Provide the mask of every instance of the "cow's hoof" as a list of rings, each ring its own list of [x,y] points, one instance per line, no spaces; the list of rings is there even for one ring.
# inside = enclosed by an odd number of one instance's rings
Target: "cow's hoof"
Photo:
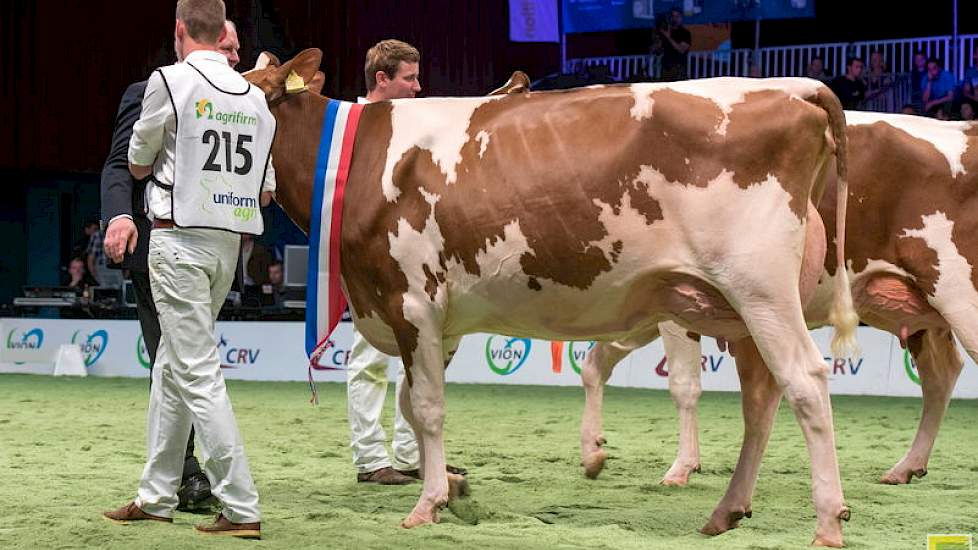
[[[596,479],[603,469],[607,458],[607,453],[602,449],[598,449],[598,450],[588,455],[582,460],[585,476],[589,479]]]
[[[424,525],[438,523],[439,520],[437,511],[434,511],[429,514],[420,513],[416,511],[412,511],[411,514],[402,521],[401,527],[407,529],[413,528]]]
[[[725,532],[738,527],[741,519],[752,517],[752,511],[748,509],[744,510],[731,510],[726,512],[716,511],[708,522],[700,531],[703,535],[714,536],[719,535]]]
[[[685,487],[689,482],[689,476],[693,473],[697,473],[701,471],[700,465],[688,466],[674,464],[667,473],[660,483],[661,485],[668,486]]]
[[[895,485],[910,484],[914,477],[921,478],[927,475],[927,468],[905,469],[898,469],[895,467],[880,478],[880,483],[891,485]]]

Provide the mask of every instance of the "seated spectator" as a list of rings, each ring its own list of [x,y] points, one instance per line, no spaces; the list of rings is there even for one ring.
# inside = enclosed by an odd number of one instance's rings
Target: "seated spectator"
[[[268,284],[276,291],[281,291],[284,284],[284,274],[282,262],[274,261],[268,265]]]
[[[870,101],[886,93],[892,85],[892,79],[889,75],[883,59],[882,53],[878,50],[872,52],[870,56],[870,68],[866,75],[866,100]]]
[[[965,101],[961,103],[959,115],[961,121],[972,121],[976,120],[976,114],[974,105],[970,102]]]
[[[927,72],[921,84],[922,91],[923,113],[933,116],[940,110],[946,118],[952,106],[956,84],[956,78],[948,71],[943,69],[943,63],[936,58],[929,58],[927,62]]]
[[[962,95],[961,100],[964,102],[970,102],[974,104],[978,104],[978,88],[972,83],[970,79],[966,78],[962,84]]]
[[[824,63],[822,58],[817,56],[812,58],[806,71],[806,76],[809,78],[815,79],[827,84],[831,81],[831,77],[824,69]]]
[[[912,115],[918,115],[919,113],[915,105],[911,103],[908,103],[903,106],[901,110],[901,114]]]
[[[266,247],[255,241],[253,236],[249,234],[242,234],[238,268],[238,286],[240,290],[246,291],[250,288],[262,285],[268,282],[268,265],[273,262],[273,257]]]
[[[845,75],[837,77],[831,82],[830,87],[840,100],[844,109],[850,110],[854,110],[858,109],[865,98],[866,94],[866,85],[862,78],[864,63],[862,59],[858,57],[851,57],[847,62]]]
[[[97,286],[97,283],[88,271],[86,267],[85,262],[81,257],[75,257],[70,262],[67,271],[67,277],[65,281],[65,286],[72,288],[79,289],[79,294],[91,287]]]
[[[85,256],[92,236],[99,229],[99,225],[98,221],[92,220],[87,220],[83,226],[83,234],[74,244],[72,252],[72,257],[81,257]]]

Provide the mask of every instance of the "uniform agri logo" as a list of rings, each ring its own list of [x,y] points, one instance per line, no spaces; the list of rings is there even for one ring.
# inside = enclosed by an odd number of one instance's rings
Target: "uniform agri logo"
[[[85,366],[89,367],[95,364],[106,350],[109,339],[106,329],[100,329],[84,335],[81,330],[76,330],[71,339],[71,343],[79,345],[83,355]]]
[[[491,336],[486,340],[485,351],[486,360],[490,370],[499,375],[505,376],[513,374],[521,368],[528,358],[532,347],[532,341],[527,338],[510,338],[499,336]]]
[[[213,106],[212,102],[208,99],[202,99],[197,101],[195,105],[196,117],[198,119],[202,118],[206,113],[208,121],[213,119]]]
[[[44,339],[44,331],[40,328],[34,328],[19,335],[15,336],[17,329],[12,329],[8,334],[6,345],[7,349],[28,350],[36,350],[42,347]]]
[[[142,334],[140,334],[137,339],[136,346],[136,358],[140,365],[145,369],[151,369],[151,360]]]
[[[218,351],[221,361],[221,368],[231,369],[243,367],[252,366],[256,363],[259,357],[261,350],[257,348],[252,348],[238,347],[228,341],[222,333],[218,343]]]

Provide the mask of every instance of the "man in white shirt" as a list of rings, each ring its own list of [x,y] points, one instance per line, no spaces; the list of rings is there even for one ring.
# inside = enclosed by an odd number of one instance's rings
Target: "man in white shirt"
[[[220,368],[213,326],[234,277],[241,233],[259,234],[264,230],[258,204],[267,205],[276,187],[269,155],[276,125],[262,93],[230,68],[227,59],[217,51],[217,43],[226,36],[223,0],[178,0],[176,12],[175,47],[180,63],[156,70],[147,83],[141,116],[134,126],[128,153],[131,174],[137,179],[150,178],[145,197],[153,225],[149,247],[150,282],[162,329],[153,378],[147,423],[148,458],[135,501],[104,516],[117,523],[145,520],[172,522],[187,438],[193,424],[200,444],[208,458],[205,469],[213,494],[224,506],[214,523],[195,527],[200,533],[260,539],[260,516],[257,494]]]
[[[420,478],[418,444],[413,430],[401,413],[399,401],[400,387],[404,381],[404,364],[398,360],[398,375],[396,381],[394,435],[392,441],[394,456],[392,461],[386,449],[386,434],[380,422],[388,386],[387,373],[390,357],[373,348],[354,327],[352,346],[347,366],[348,384],[348,418],[351,430],[351,444],[358,482],[369,482],[390,485],[408,484]],[[400,40],[383,40],[367,51],[365,67],[368,94],[358,102],[365,103],[415,97],[421,89],[418,77],[420,54],[416,48]],[[450,466],[449,472],[465,474],[464,470]]]

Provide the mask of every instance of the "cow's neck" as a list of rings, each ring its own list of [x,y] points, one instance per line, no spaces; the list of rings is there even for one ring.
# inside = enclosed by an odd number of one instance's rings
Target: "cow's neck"
[[[273,156],[277,183],[276,200],[294,223],[308,236],[313,189],[313,179],[315,173],[319,141],[328,100],[316,94],[305,92],[291,96],[271,108],[272,113],[277,121],[276,137],[273,146]]]

